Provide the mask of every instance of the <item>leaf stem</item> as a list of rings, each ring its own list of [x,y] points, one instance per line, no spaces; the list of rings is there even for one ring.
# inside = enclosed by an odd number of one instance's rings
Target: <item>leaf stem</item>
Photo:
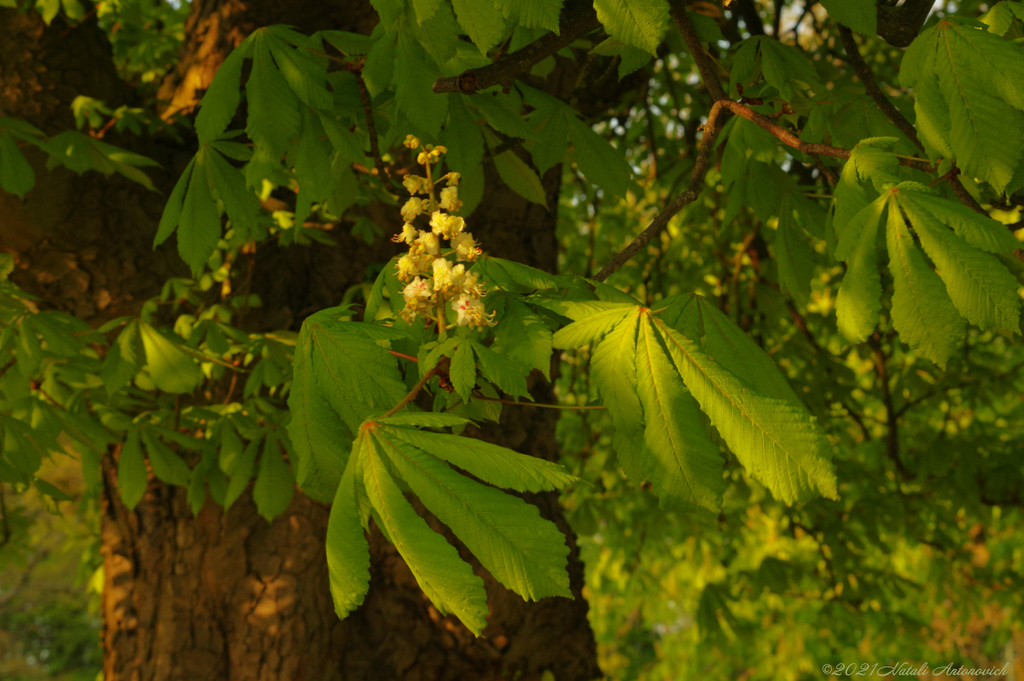
[[[430,379],[434,376],[436,369],[430,369],[409,392],[406,396],[401,399],[398,403],[384,414],[381,418],[386,418],[392,416],[401,410],[413,400]]]
[[[474,395],[472,399],[476,399],[520,406],[531,407],[555,409],[578,410],[597,410],[606,409],[604,405],[588,406],[562,405],[557,405],[537,403],[525,403],[517,401],[492,398],[484,396]]]

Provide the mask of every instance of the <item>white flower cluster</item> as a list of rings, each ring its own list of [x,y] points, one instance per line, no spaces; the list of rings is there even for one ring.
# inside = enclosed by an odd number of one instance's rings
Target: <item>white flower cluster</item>
[[[464,219],[452,214],[461,208],[462,203],[458,198],[459,173],[450,172],[434,180],[431,165],[440,163],[440,158],[447,150],[442,146],[425,145],[416,160],[425,167],[426,176],[407,175],[402,183],[412,196],[400,210],[405,222],[402,231],[391,240],[409,245],[409,252],[400,258],[397,265],[399,281],[407,282],[404,292],[405,306],[401,316],[409,323],[419,315],[435,319],[440,326],[446,322],[433,314],[443,315],[449,300],[457,316],[457,325],[481,328],[494,324],[493,313],[488,315],[481,300],[486,291],[474,272],[467,272],[465,262],[473,263],[482,252],[471,233],[467,231]],[[420,230],[411,223],[422,214],[430,214],[430,231]],[[420,148],[420,141],[410,134],[403,144],[410,149]],[[448,185],[439,190],[440,199],[435,199],[436,185],[442,181]],[[450,251],[443,253],[441,239],[449,241]],[[446,257],[451,254],[455,255],[456,265]]]

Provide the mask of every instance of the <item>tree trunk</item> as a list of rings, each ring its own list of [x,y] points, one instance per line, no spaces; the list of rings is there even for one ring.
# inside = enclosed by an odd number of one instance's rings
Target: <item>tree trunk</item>
[[[448,534],[485,582],[491,611],[484,637],[476,639],[454,618],[440,616],[425,597],[396,550],[375,531],[371,535],[371,586],[364,605],[344,621],[337,620],[330,597],[324,547],[328,508],[297,493],[285,514],[267,524],[246,494],[226,513],[210,501],[195,518],[186,504],[185,491],[152,480],[144,500],[131,512],[125,508],[116,489],[116,449],[105,458],[101,542],[106,562],[102,613],[106,681],[281,679],[291,681],[422,679],[540,679],[547,669],[560,681],[589,681],[600,676],[582,588],[584,570],[555,494],[527,495],[564,532],[571,547],[569,570],[574,600],[556,597],[530,604],[503,588]],[[41,295],[45,304],[96,320],[130,312],[181,266],[173,249],[150,247],[164,199],[127,183],[93,174],[46,173],[38,170],[36,187],[23,202],[0,193],[0,247],[18,255],[20,284]],[[109,48],[93,21],[69,29],[57,21],[50,27],[0,8],[0,115],[23,117],[53,133],[71,126],[67,105],[75,94],[88,94],[116,105],[127,96],[110,63]],[[376,18],[366,2],[287,3],[194,0],[182,63],[163,85],[169,113],[189,111],[227,53],[253,28],[270,23],[288,23],[308,32],[326,27],[369,32]],[[395,251],[386,238],[369,247],[349,234],[334,234],[340,248],[289,248],[261,255],[253,286],[264,298],[267,313],[257,323],[296,327],[305,315],[338,302],[346,289],[363,281],[366,265],[385,260]],[[487,195],[469,221],[485,248],[502,256],[553,271],[556,257],[555,227],[560,171],[556,168],[543,177],[551,210],[529,203],[500,184],[492,167],[487,169]],[[526,453],[555,460],[554,412],[508,406],[499,426],[485,428],[480,436]],[[156,181],[166,193],[191,152],[167,144],[144,151],[169,167]],[[399,223],[392,208],[370,206],[368,210],[387,234]],[[95,82],[72,78],[78,64],[86,64]],[[538,401],[553,401],[549,386],[536,387]]]

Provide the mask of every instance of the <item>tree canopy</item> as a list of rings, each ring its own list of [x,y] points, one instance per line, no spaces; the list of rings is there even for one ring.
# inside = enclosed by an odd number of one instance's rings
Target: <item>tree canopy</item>
[[[1024,204],[1024,5],[1018,1],[876,4],[869,0],[685,3],[675,0],[375,0],[372,33],[260,25],[238,39],[192,106],[171,106],[158,86],[170,78],[197,7],[125,0],[0,0],[0,19],[28,16],[69,29],[99,22],[132,101],[119,106],[81,91],[71,104],[75,126],[56,130],[0,110],[0,190],[27,203],[47,172],[99,174],[161,193],[162,212],[145,239],[162,252],[177,251],[176,272],[125,314],[81,314],[33,283],[26,253],[0,242],[0,489],[7,488],[0,565],[15,575],[40,541],[25,511],[37,502],[94,523],[98,503],[113,494],[130,511],[163,486],[182,487],[194,515],[210,504],[228,509],[246,494],[267,522],[284,514],[297,494],[331,506],[323,544],[334,608],[343,620],[362,606],[372,583],[370,532],[382,533],[439,615],[485,637],[490,607],[482,571],[526,601],[575,596],[567,567],[576,544],[535,499],[557,490],[579,544],[599,664],[607,679],[814,678],[877,663],[997,669],[1013,665],[1024,572],[1020,508],[1024,502],[1021,208]],[[267,249],[337,249],[339,233],[373,246],[376,258],[334,304],[275,327],[253,321],[264,302],[251,284]],[[558,223],[548,248],[556,271],[505,258],[501,232],[479,217],[496,186],[542,208]],[[488,421],[509,430],[509,410],[557,410],[557,457],[480,438]],[[52,462],[69,455],[82,474],[81,489],[70,490]],[[168,169],[150,150],[159,143],[188,151]],[[19,621],[4,613],[6,585],[0,588],[0,630]],[[100,565],[92,549],[83,579]],[[68,529],[69,544],[90,544]]]

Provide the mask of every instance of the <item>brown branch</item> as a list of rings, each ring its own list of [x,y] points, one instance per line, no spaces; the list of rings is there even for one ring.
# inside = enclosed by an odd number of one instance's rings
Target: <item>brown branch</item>
[[[917,135],[915,128],[886,96],[879,87],[871,70],[860,53],[855,39],[850,29],[843,25],[839,25],[840,36],[851,65],[858,76],[864,84],[865,90],[891,122],[911,141],[922,151],[926,150]]]
[[[391,180],[380,153],[378,140],[373,119],[372,105],[364,79],[359,71],[353,71],[356,77],[361,100],[363,105],[371,148],[371,153],[378,176],[385,187],[393,194],[397,195],[398,191]]]
[[[436,373],[436,367],[427,371],[424,375],[405,397],[404,397],[393,407],[384,414],[381,418],[386,418],[392,416],[400,411],[414,399],[426,384]]]
[[[701,78],[707,90],[715,101],[727,98],[726,92],[722,87],[715,70],[715,65],[701,43],[695,29],[687,16],[685,5],[679,0],[672,0],[671,5],[671,14],[698,68]]]
[[[907,479],[911,477],[910,473],[904,466],[900,458],[899,453],[898,414],[893,407],[892,396],[889,385],[887,368],[878,333],[869,338],[868,344],[872,351],[877,375],[882,395],[883,404],[886,410],[886,454],[894,463],[902,478]]]
[[[604,281],[644,247],[667,226],[668,222],[685,206],[696,199],[708,168],[715,139],[718,133],[718,117],[721,110],[728,100],[719,100],[712,107],[709,113],[690,182],[686,190],[681,193],[656,216],[650,225],[609,261],[602,268],[594,278],[597,281]]]
[[[950,172],[946,179],[953,191],[961,202],[976,212],[986,217],[990,217],[989,215],[966,189],[958,179],[959,169],[953,169],[957,172]]]
[[[438,94],[458,92],[469,95],[496,85],[501,85],[504,92],[508,92],[516,80],[539,62],[557,52],[600,25],[592,4],[588,2],[577,2],[573,9],[563,8],[558,34],[549,33],[488,66],[468,70],[458,76],[438,79],[433,85],[433,91]]]
[[[522,402],[518,401],[487,397],[482,395],[474,394],[472,398],[481,400],[526,407],[573,410],[601,410],[607,408],[602,405],[588,405],[584,406],[566,405],[558,405],[539,403]]]

